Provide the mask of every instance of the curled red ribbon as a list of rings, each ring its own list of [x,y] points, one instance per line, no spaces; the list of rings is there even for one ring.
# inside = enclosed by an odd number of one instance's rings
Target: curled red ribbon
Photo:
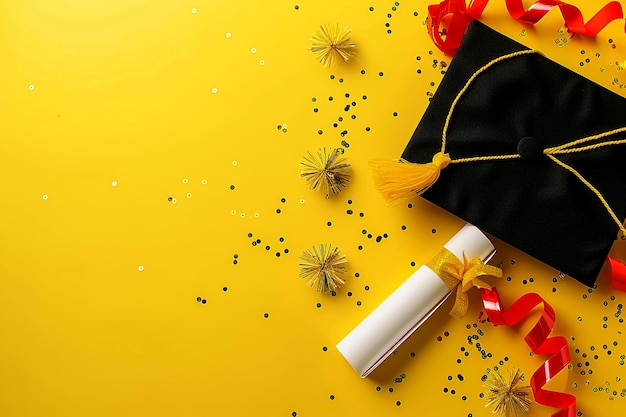
[[[516,20],[523,23],[534,25],[549,12],[554,8],[558,8],[563,16],[565,26],[569,33],[590,36],[595,36],[612,21],[623,18],[623,11],[620,3],[616,1],[611,1],[602,8],[585,24],[581,11],[577,7],[559,0],[538,0],[526,10],[522,0],[505,0],[508,12]],[[454,55],[471,21],[480,17],[489,0],[473,0],[466,6],[465,0],[444,0],[439,4],[428,6],[428,29],[430,37],[438,48],[448,55]]]
[[[611,284],[614,289],[626,292],[626,264],[611,257],[608,257],[608,260],[610,268],[610,272]]]
[[[522,296],[507,309],[503,308],[496,289],[492,289],[481,289],[483,304],[490,321],[495,325],[513,326],[520,322],[538,305],[543,303],[543,312],[538,322],[529,332],[524,339],[534,353],[551,356],[533,373],[530,383],[536,403],[559,408],[551,417],[576,417],[576,397],[567,393],[545,390],[543,386],[570,363],[570,357],[567,340],[561,336],[548,337],[554,326],[556,317],[553,308],[541,297],[535,293],[529,293]]]

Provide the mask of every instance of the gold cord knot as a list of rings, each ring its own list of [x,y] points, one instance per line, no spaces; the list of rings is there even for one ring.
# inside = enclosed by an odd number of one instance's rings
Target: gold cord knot
[[[432,159],[432,163],[435,164],[438,169],[441,170],[447,167],[451,160],[449,154],[441,152],[439,152],[434,155]]]

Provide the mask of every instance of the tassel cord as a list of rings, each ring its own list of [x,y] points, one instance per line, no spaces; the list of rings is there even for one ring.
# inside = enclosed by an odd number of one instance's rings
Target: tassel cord
[[[376,185],[379,190],[388,201],[396,202],[413,194],[421,194],[433,185],[439,177],[440,171],[450,164],[456,164],[486,161],[511,160],[522,158],[519,153],[515,154],[491,155],[461,158],[451,158],[446,151],[451,120],[460,101],[478,77],[498,63],[512,58],[534,54],[544,55],[536,50],[523,50],[501,56],[492,60],[474,72],[456,96],[451,104],[443,126],[440,151],[434,155],[432,162],[425,164],[417,164],[401,160],[394,165],[380,161],[371,163],[371,167],[378,173],[375,177]],[[582,153],[606,147],[626,144],[626,139],[615,139],[597,143],[590,143],[595,141],[626,132],[626,127],[620,127],[612,130],[589,136],[554,147],[544,149],[542,153],[559,166],[571,173],[583,183],[599,200],[621,232],[626,236],[626,229],[599,190],[588,181],[575,169],[558,159],[554,155]]]

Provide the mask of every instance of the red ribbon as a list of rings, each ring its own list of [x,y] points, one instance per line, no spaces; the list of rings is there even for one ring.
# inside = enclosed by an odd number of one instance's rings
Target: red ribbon
[[[559,372],[569,364],[570,358],[567,340],[563,336],[548,337],[554,326],[556,317],[553,308],[541,297],[535,293],[525,294],[512,304],[508,309],[504,309],[495,288],[491,289],[481,289],[483,304],[490,321],[495,325],[514,326],[520,322],[538,305],[543,303],[543,312],[538,322],[523,339],[535,354],[551,355],[534,373],[530,381],[531,388],[536,402],[545,405],[561,409],[552,415],[552,417],[576,417],[576,397],[566,393],[546,390],[542,387]]]
[[[611,257],[608,257],[609,264],[610,268],[610,272],[611,284],[614,289],[626,292],[626,264]]]
[[[624,18],[621,4],[617,1],[612,1],[607,4],[590,19],[585,23],[581,12],[577,7],[559,0],[538,0],[526,10],[522,0],[505,0],[509,14],[516,20],[522,23],[534,25],[550,11],[554,8],[558,8],[563,16],[565,28],[572,34],[579,34],[587,36],[595,36],[612,21]],[[445,0],[437,5],[428,6],[428,32],[435,45],[448,55],[454,55],[471,21],[480,17],[489,0],[471,0],[467,7],[464,0]]]

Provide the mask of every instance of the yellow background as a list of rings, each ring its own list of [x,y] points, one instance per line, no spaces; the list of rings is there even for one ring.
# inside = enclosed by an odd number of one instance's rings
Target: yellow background
[[[447,315],[448,303],[368,379],[360,379],[333,346],[462,226],[463,222],[417,198],[408,206],[389,208],[373,187],[366,163],[373,158],[399,156],[450,61],[429,41],[424,24],[428,2],[357,1],[61,0],[6,0],[0,6],[0,416],[268,416],[491,415],[484,405],[481,377],[497,365],[504,371],[520,367],[528,378],[545,358],[530,355],[522,339],[532,320],[515,329],[495,328],[484,321],[476,293],[468,314],[461,322]],[[495,239],[506,278],[496,284],[506,305],[528,291],[539,292],[557,311],[556,333],[569,338],[573,366],[549,383],[550,388],[576,394],[581,415],[609,414],[623,409],[625,398],[622,304],[626,296],[613,291],[604,275],[592,291]],[[552,12],[533,29],[514,22],[504,8],[504,1],[492,1],[481,20],[623,96],[624,22],[614,22],[595,39],[569,38],[558,12]],[[328,200],[308,189],[299,175],[299,162],[306,153],[324,147],[344,147],[354,175],[346,191]],[[348,258],[347,284],[333,297],[316,294],[298,276],[301,251],[321,243],[337,245]],[[349,24],[358,47],[354,60],[326,69],[309,53],[310,38],[322,23]],[[528,416],[548,415],[555,410],[534,404]],[[580,4],[587,18],[599,7]],[[614,253],[625,251],[620,240]]]

